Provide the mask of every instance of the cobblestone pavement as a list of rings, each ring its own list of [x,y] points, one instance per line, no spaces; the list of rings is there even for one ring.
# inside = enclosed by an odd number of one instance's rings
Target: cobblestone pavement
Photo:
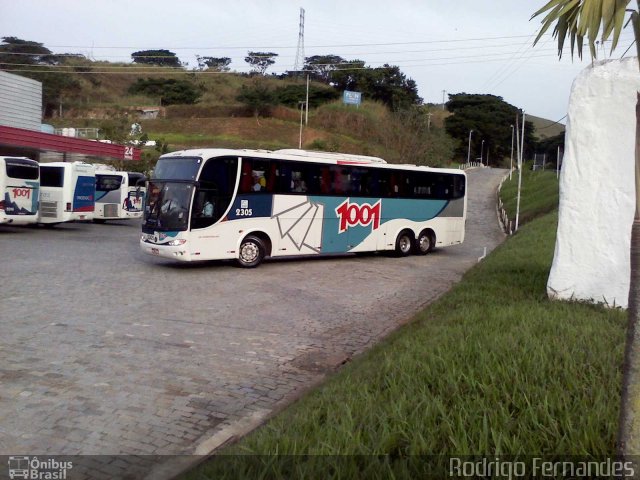
[[[462,245],[437,250],[428,256],[399,258],[379,255],[268,261],[257,269],[238,269],[230,262],[179,264],[143,255],[138,248],[139,223],[65,224],[52,229],[0,227],[0,244],[3,260],[0,277],[0,455],[130,455],[101,461],[98,456],[87,475],[92,478],[140,478],[150,468],[135,456],[205,453],[237,425],[252,426],[273,409],[282,406],[348,358],[368,348],[458,281],[483,253],[484,246],[490,251],[503,240],[495,210],[495,190],[505,170],[479,169],[469,171],[467,238]]]

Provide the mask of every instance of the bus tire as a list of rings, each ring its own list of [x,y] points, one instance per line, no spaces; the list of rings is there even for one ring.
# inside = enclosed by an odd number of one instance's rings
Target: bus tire
[[[107,221],[103,219],[93,219],[93,222],[97,224],[103,224]]]
[[[414,240],[412,232],[408,230],[401,231],[396,240],[395,251],[397,256],[403,257],[408,255],[413,251]]]
[[[415,245],[415,255],[425,255],[433,250],[435,242],[435,236],[432,231],[428,230],[423,230],[420,234],[417,239]]]
[[[263,241],[255,235],[249,235],[243,239],[240,245],[238,258],[237,261],[240,266],[246,268],[253,268],[258,266],[265,257],[266,251]]]

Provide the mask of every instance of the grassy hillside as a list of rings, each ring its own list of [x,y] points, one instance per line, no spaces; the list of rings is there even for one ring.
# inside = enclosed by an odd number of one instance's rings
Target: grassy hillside
[[[556,136],[565,132],[565,125],[554,120],[550,120],[530,115],[527,115],[526,120],[532,122],[535,128],[535,136],[540,140]]]
[[[162,108],[158,119],[140,120],[137,113],[140,107],[159,106],[159,97],[129,94],[129,88],[139,76],[134,74],[115,75],[91,73],[79,77],[81,87],[64,101],[63,118],[53,118],[47,121],[58,127],[94,127],[104,129],[105,124],[118,119],[126,130],[133,121],[141,124],[143,132],[152,140],[160,140],[169,144],[169,151],[195,147],[248,148],[270,149],[298,148],[300,140],[300,110],[282,105],[272,106],[257,118],[253,110],[236,99],[242,89],[256,87],[256,78],[233,74],[216,75],[172,74],[171,78],[191,81],[201,90],[202,96],[195,105],[171,105]],[[302,131],[302,148],[379,156],[393,163],[411,163],[441,166],[449,164],[455,142],[442,131],[442,114],[434,114],[427,136],[423,132],[426,127],[426,115],[408,118],[391,112],[380,103],[365,101],[359,108],[343,105],[340,100],[309,109],[309,123]],[[271,91],[288,86],[305,86],[302,81],[294,79],[280,79],[267,76],[258,80],[260,85]],[[161,67],[145,68],[145,72],[163,71]],[[326,89],[327,85],[311,83],[313,88]]]
[[[119,122],[124,140],[131,124],[138,121],[149,139],[167,143],[170,151],[194,147],[248,148],[270,149],[298,148],[300,140],[300,110],[280,104],[266,109],[259,118],[254,116],[254,109],[238,100],[239,93],[259,86],[271,92],[287,87],[305,88],[303,79],[269,77],[255,77],[232,73],[220,74],[196,73],[146,65],[118,64],[77,59],[69,59],[75,71],[71,74],[79,85],[63,97],[62,106],[63,116],[45,120],[57,127],[94,127],[113,132],[113,124]],[[451,113],[436,107],[425,107],[420,114],[393,114],[381,104],[366,101],[358,108],[342,105],[341,100],[310,108],[308,125],[303,129],[301,148],[379,156],[393,163],[411,163],[445,167],[451,163],[457,142],[444,134],[443,121]],[[159,94],[132,94],[129,89],[138,79],[167,78],[189,82],[202,94],[196,104],[161,105]],[[160,117],[152,120],[139,120],[139,107],[161,107]],[[326,84],[311,82],[312,89],[330,89]],[[544,131],[550,135],[556,130],[551,128]],[[152,150],[147,157],[157,156]],[[123,141],[111,135],[113,141]]]

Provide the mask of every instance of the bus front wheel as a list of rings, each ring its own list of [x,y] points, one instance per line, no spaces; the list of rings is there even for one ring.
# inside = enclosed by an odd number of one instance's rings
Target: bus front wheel
[[[413,245],[414,241],[413,234],[409,231],[405,230],[400,233],[397,238],[396,243],[395,251],[398,256],[406,256],[410,254],[413,249]]]
[[[261,239],[252,235],[250,235],[244,238],[240,246],[238,259],[237,260],[240,266],[247,268],[252,268],[258,266],[262,261],[265,255],[266,249]]]

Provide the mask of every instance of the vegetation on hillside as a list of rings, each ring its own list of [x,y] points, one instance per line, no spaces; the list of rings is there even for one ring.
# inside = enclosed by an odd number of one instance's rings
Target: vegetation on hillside
[[[76,54],[54,55],[42,44],[4,36],[0,49],[0,60],[4,69],[43,81],[47,122],[59,126],[89,126],[101,128],[103,138],[113,130],[108,123],[118,120],[131,125],[137,118],[139,107],[160,106],[162,119],[140,121],[147,137],[173,149],[201,146],[264,148],[298,147],[300,139],[300,106],[307,100],[306,83],[297,71],[277,76],[265,74],[278,56],[272,52],[248,52],[246,60],[253,70],[248,74],[229,72],[229,57],[198,57],[198,66],[189,71],[174,53],[165,49],[132,52],[133,63],[116,63],[91,60]],[[509,144],[509,124],[504,113],[516,108],[500,101],[487,102],[470,114],[463,104],[465,99],[488,96],[451,95],[448,105],[450,113],[445,131],[440,109],[423,105],[415,82],[404,75],[397,66],[388,65],[378,68],[368,68],[362,60],[348,60],[335,55],[317,55],[306,59],[303,72],[311,77],[308,99],[309,107],[309,124],[303,128],[302,147],[306,148],[383,156],[387,161],[439,166],[465,161],[469,128],[479,132],[471,138],[476,152],[482,137],[495,165]],[[342,106],[337,100],[344,90],[361,91],[364,102],[359,108]],[[24,64],[32,66],[36,73],[24,71]],[[529,144],[529,129],[525,143]]]
[[[517,107],[510,105],[499,96],[461,93],[450,95],[445,107],[453,114],[445,119],[445,127],[448,134],[452,137],[461,140],[455,154],[459,157],[466,158],[470,154],[472,162],[482,153],[482,157],[485,162],[487,158],[494,159],[493,165],[501,163],[502,159],[510,157],[514,129],[518,127],[516,120],[519,111]],[[524,137],[524,148],[525,156],[533,151],[535,141],[533,135],[534,128],[530,122],[525,122]]]

